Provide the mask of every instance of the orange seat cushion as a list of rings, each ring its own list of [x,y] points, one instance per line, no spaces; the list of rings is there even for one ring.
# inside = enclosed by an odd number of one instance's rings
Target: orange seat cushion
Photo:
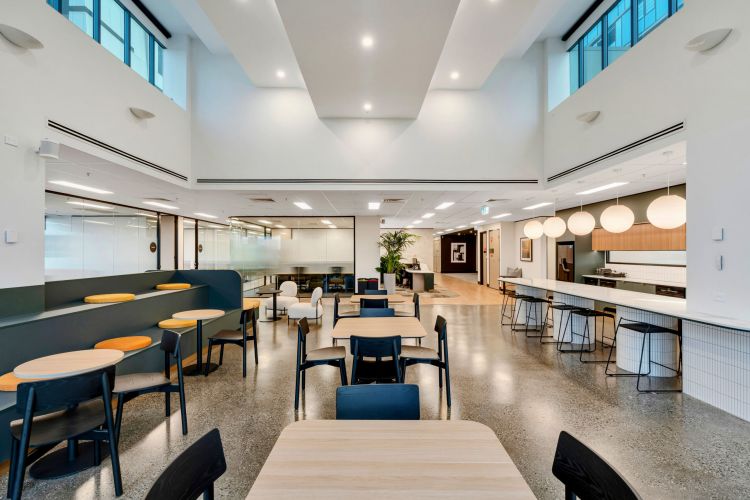
[[[196,320],[183,320],[171,318],[163,320],[158,323],[158,327],[163,329],[182,328],[187,328],[194,327],[198,324]]]
[[[243,310],[246,310],[255,309],[259,308],[261,304],[261,300],[256,298],[243,298]]]
[[[191,284],[187,283],[165,283],[156,285],[156,290],[182,290],[191,288]]]
[[[125,352],[131,351],[144,348],[150,346],[152,342],[151,338],[146,336],[128,336],[126,337],[119,337],[105,340],[97,343],[94,347],[96,349],[110,349],[119,350]]]
[[[85,297],[84,300],[85,303],[93,304],[114,303],[131,301],[135,299],[135,295],[131,293],[113,293],[109,294],[105,294],[93,295]]]
[[[33,382],[39,379],[23,379],[16,377],[12,371],[1,376],[0,377],[0,391],[9,392],[14,392],[17,390],[17,386],[21,383],[28,382]]]

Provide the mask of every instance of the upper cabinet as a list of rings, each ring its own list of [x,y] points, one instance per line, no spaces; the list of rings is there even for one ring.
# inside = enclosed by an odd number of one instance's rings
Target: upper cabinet
[[[686,225],[671,230],[660,229],[648,223],[634,224],[629,230],[622,233],[611,233],[601,228],[594,229],[592,236],[592,250],[597,251],[620,250],[686,250]]]

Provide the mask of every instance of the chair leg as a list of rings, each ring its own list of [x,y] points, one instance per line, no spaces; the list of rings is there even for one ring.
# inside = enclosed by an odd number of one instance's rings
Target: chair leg
[[[451,405],[451,390],[450,381],[449,368],[449,364],[446,358],[446,361],[444,365],[445,367],[446,390],[447,402],[447,406],[450,407]]]
[[[207,353],[207,357],[204,368],[204,376],[208,376],[209,372],[209,368],[211,364],[211,357],[213,348],[213,344],[212,339],[209,339]]]
[[[301,376],[301,386],[303,391],[305,391],[306,385],[306,370],[303,370]]]
[[[6,495],[9,499],[12,494],[13,479],[16,471],[18,458],[18,448],[19,442],[15,438],[11,436],[11,453],[8,476],[7,483],[7,491]]]
[[[242,349],[242,356],[243,374],[243,378],[246,378],[247,370],[247,338],[246,333],[243,338]]]
[[[255,363],[257,366],[258,362],[258,357],[257,338],[257,331],[255,331],[253,336],[254,352]]]
[[[178,387],[179,394],[180,400],[180,407],[182,430],[182,434],[187,436],[188,430],[187,416],[186,407],[186,401],[184,389],[184,386],[181,382]]]
[[[119,445],[119,439],[121,427],[122,418],[124,407],[124,394],[119,392],[117,403],[117,412],[115,420],[115,431],[116,439]]]
[[[118,439],[115,432],[112,414],[111,406],[105,404],[105,411],[106,423],[108,434],[108,441],[112,466],[116,496],[122,496],[122,483],[118,450]]]
[[[295,397],[294,410],[298,410],[299,405],[300,385],[300,375],[301,377],[299,364],[298,363],[296,368],[295,387]]]
[[[341,379],[341,383],[342,387],[347,385],[347,380],[346,369],[345,360],[343,359],[339,361],[339,366]]]
[[[165,417],[169,417],[171,414],[171,393],[169,390],[165,391]]]
[[[22,433],[21,438],[18,443],[17,448],[17,457],[15,469],[15,474],[12,480],[12,491],[10,496],[14,500],[20,500],[23,484],[26,464],[26,460],[28,453],[28,448],[30,429],[26,432]]]
[[[222,343],[220,346],[220,356],[219,365],[221,365],[223,364],[223,360],[224,350],[225,344]]]

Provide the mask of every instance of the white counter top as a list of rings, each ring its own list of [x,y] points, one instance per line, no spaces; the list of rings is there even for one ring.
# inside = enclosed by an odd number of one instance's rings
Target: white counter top
[[[434,272],[430,270],[420,270],[408,269],[404,269],[404,271],[409,273],[416,274],[434,274]]]
[[[613,277],[604,275],[590,274],[585,275],[581,275],[585,278],[605,279],[607,280],[629,282],[655,285],[660,286],[677,287],[686,288],[686,283],[651,279],[644,279],[625,277]]]
[[[551,291],[632,308],[721,327],[746,331],[750,331],[750,321],[698,312],[688,310],[686,299],[670,297],[632,291],[545,279],[511,278],[499,278],[498,281],[523,286]]]

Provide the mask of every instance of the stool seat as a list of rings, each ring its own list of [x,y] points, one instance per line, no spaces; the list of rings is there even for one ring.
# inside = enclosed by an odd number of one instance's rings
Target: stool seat
[[[158,323],[158,327],[164,329],[170,329],[189,328],[194,327],[198,324],[196,320],[182,320],[172,318],[163,320]]]
[[[577,306],[566,304],[556,304],[554,303],[549,306],[553,309],[561,311],[572,311],[580,309],[582,309],[578,306]]]
[[[159,284],[154,287],[158,290],[182,290],[191,288],[191,284],[187,283],[162,283],[164,284]]]
[[[668,333],[676,335],[680,335],[677,330],[670,328],[641,322],[631,323],[622,322],[620,325],[621,328],[632,330],[641,333]]]
[[[125,337],[120,337],[108,339],[97,343],[94,346],[95,349],[113,349],[125,352],[137,350],[150,346],[152,343],[152,338],[145,336],[127,336]]]
[[[90,304],[118,303],[121,302],[133,301],[135,299],[135,295],[131,293],[112,293],[108,294],[101,294],[88,296],[84,298],[84,302]]]
[[[609,314],[597,310],[582,308],[577,308],[572,310],[571,309],[571,313],[578,316],[591,317],[613,317]]]
[[[541,297],[523,296],[524,297],[519,297],[521,298],[525,301],[533,303],[546,303],[550,301],[546,298]]]
[[[22,379],[17,377],[13,372],[9,372],[0,376],[0,391],[5,392],[14,392],[17,390],[17,386],[21,383],[30,382],[34,382],[40,379]]]
[[[243,298],[243,310],[257,309],[260,308],[261,304],[261,299],[257,298]]]

